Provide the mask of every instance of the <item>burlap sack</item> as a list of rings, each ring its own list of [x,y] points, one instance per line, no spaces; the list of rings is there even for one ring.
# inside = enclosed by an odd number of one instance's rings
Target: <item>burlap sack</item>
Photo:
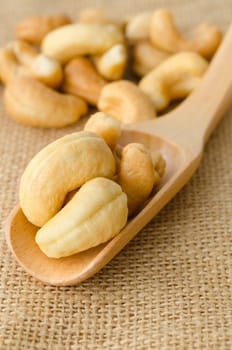
[[[78,286],[62,288],[46,286],[27,275],[14,260],[6,245],[2,229],[0,238],[1,252],[0,297],[0,349],[4,350],[23,349],[27,350],[102,349],[120,350],[125,349],[182,349],[232,349],[232,289],[231,280],[232,206],[231,202],[232,188],[232,112],[226,114],[218,129],[213,134],[207,146],[201,166],[190,182],[110,264],[94,277]],[[94,5],[110,7],[116,13],[124,15],[128,13],[153,9],[159,6],[167,6],[172,9],[183,29],[202,20],[209,20],[217,24],[223,29],[227,28],[232,17],[232,0],[220,0],[156,0],[116,0],[89,1],[61,0],[8,0],[0,3],[0,44],[5,43],[14,37],[14,27],[18,20],[24,16],[36,13],[53,13],[62,10],[68,12],[75,18],[80,8]],[[77,125],[60,130],[45,130],[35,129],[17,124],[5,115],[0,97],[0,184],[1,224],[17,201],[18,182],[24,168],[34,154],[49,142],[67,133],[77,129]]]

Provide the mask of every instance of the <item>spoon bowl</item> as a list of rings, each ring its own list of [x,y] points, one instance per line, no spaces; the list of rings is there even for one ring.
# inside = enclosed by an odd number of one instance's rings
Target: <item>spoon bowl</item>
[[[175,195],[186,183],[196,170],[200,162],[204,146],[211,133],[221,118],[226,109],[230,106],[232,98],[232,73],[231,69],[232,43],[232,26],[227,34],[197,91],[191,94],[180,106],[165,116],[152,121],[146,121],[128,126],[123,131],[119,144],[123,146],[131,142],[141,142],[151,150],[158,150],[166,160],[166,171],[157,192],[153,193],[137,215],[129,220],[125,228],[110,241],[88,250],[65,258],[53,259],[44,255],[35,242],[35,236],[38,228],[28,221],[19,207],[15,208],[7,219],[5,231],[8,244],[14,256],[21,266],[31,275],[47,284],[58,285],[71,285],[76,284],[92,276],[111,260]]]
[[[112,259],[109,253],[115,244],[121,249],[121,237],[123,237],[123,247],[136,233],[135,229],[140,223],[141,217],[149,202],[155,201],[157,206],[158,203],[155,194],[139,214],[130,220],[125,228],[115,237],[111,241],[77,254],[67,257],[58,259],[48,258],[39,248],[35,241],[35,236],[38,228],[29,222],[23,213],[20,207],[15,208],[8,219],[7,226],[7,240],[12,252],[19,263],[29,274],[46,283],[54,285],[68,285],[75,284],[91,276],[101,268],[101,262]],[[122,146],[132,142],[140,142],[146,145],[148,148],[160,151],[165,159],[167,165],[165,173],[157,193],[160,196],[161,189],[165,189],[168,184],[178,172],[184,164],[184,154],[181,148],[164,140],[157,136],[133,130],[122,131],[120,142]]]

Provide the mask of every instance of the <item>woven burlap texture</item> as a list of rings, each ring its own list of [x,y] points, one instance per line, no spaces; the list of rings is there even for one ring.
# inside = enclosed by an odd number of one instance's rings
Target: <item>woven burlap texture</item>
[[[7,247],[2,227],[0,239],[1,250],[0,299],[0,350],[23,349],[27,350],[106,349],[118,350],[127,349],[212,349],[232,349],[232,287],[231,283],[232,183],[232,111],[227,113],[207,145],[201,166],[190,182],[185,187],[136,237],[121,253],[98,274],[80,285],[62,288],[46,286],[26,274],[14,260]],[[40,13],[53,13],[63,9],[75,18],[80,8],[96,5],[112,8],[115,13],[124,14],[165,6],[172,9],[181,27],[185,29],[202,20],[209,20],[217,24],[223,29],[227,28],[232,17],[232,1],[210,0],[183,1],[179,0],[154,1],[144,0],[91,1],[59,0],[8,0],[1,3],[0,12],[0,43],[5,43],[14,37],[14,28],[17,20],[29,14]],[[52,140],[77,129],[77,125],[60,130],[49,130],[35,129],[17,124],[5,115],[2,103],[2,89],[0,95],[0,188],[1,224],[18,201],[18,183],[24,168],[33,155]]]

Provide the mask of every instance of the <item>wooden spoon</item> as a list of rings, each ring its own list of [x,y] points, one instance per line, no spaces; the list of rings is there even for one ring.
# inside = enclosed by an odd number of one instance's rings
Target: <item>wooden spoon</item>
[[[203,148],[212,131],[232,101],[232,26],[231,26],[199,88],[177,109],[165,116],[153,121],[148,121],[131,125],[124,129],[120,142],[122,146],[130,142],[140,142],[152,149],[159,150],[165,158],[167,163],[166,172],[159,190],[142,209],[137,216],[130,220],[125,228],[114,238],[109,242],[75,255],[59,259],[52,259],[47,257],[41,252],[34,239],[36,232],[38,228],[29,223],[20,208],[15,208],[8,218],[6,226],[6,236],[10,249],[21,266],[31,275],[47,284],[58,285],[73,285],[85,280],[97,272],[113,258],[174,196],[186,183],[197,169],[201,159]]]

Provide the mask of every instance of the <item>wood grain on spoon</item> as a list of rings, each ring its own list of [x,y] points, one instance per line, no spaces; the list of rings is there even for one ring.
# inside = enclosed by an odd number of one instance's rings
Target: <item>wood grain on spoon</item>
[[[202,154],[203,148],[211,133],[232,101],[232,70],[231,66],[232,48],[232,26],[231,26],[207,72],[199,88],[176,109],[165,116],[152,121],[147,121],[127,126],[123,131],[119,144],[124,145],[130,142],[141,142],[151,149],[155,149],[161,152],[167,163],[167,169],[159,190],[142,209],[137,216],[130,220],[127,225],[115,238],[104,244],[67,258],[57,259],[47,258],[40,250],[36,244],[34,239],[37,228],[27,221],[20,208],[15,208],[8,218],[6,226],[6,236],[9,247],[17,260],[24,269],[33,276],[47,284],[58,285],[70,285],[78,283],[90,277],[102,268],[161,210],[188,181],[198,167]]]

